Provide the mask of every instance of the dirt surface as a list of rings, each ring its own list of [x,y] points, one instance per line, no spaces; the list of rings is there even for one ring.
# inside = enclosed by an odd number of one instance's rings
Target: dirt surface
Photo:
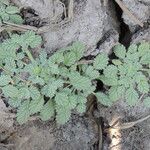
[[[42,35],[45,43],[44,46],[48,53],[52,53],[60,48],[68,45],[77,40],[78,40],[86,44],[86,49],[85,56],[96,55],[103,51],[111,54],[112,47],[119,42],[123,43],[126,47],[131,43],[137,43],[142,40],[146,41],[150,41],[150,26],[149,22],[150,16],[150,0],[122,0],[123,3],[137,19],[144,23],[144,27],[141,27],[128,15],[118,7],[116,0],[111,0],[105,5],[105,1],[97,0],[74,0],[73,14],[68,14],[67,3],[63,0],[11,0],[17,5],[27,10],[21,13],[25,18],[25,24],[32,25],[39,27],[44,26],[49,27]],[[97,124],[95,122],[91,117],[74,113],[71,120],[66,125],[59,127],[56,124],[54,120],[47,122],[42,122],[39,120],[30,121],[26,124],[21,126],[16,123],[13,114],[10,114],[11,108],[7,107],[1,98],[0,100],[0,150],[99,150],[98,145],[100,141],[99,136],[100,135]],[[94,111],[94,118],[102,118],[103,121],[100,124],[102,128],[102,150],[150,150],[150,118],[129,128],[122,130],[118,129],[112,130],[108,130],[109,127],[116,118],[120,118],[119,120],[120,124],[138,120],[150,114],[150,109],[147,109],[141,104],[142,98],[135,107],[128,107],[123,100],[116,103],[111,107],[108,108],[98,104],[96,109]],[[5,36],[1,36],[0,41],[2,41]]]

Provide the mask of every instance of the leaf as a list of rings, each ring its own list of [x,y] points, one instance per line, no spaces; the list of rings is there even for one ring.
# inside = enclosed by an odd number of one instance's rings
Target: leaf
[[[104,73],[105,77],[109,78],[116,77],[118,72],[118,68],[117,67],[113,65],[110,65],[105,68],[107,69],[104,69]]]
[[[108,62],[108,58],[107,54],[103,53],[102,53],[97,56],[96,57],[94,60],[94,64],[93,65],[95,69],[101,70],[105,68],[107,66]]]
[[[63,107],[64,105],[68,104],[68,97],[66,93],[57,93],[55,97],[55,101],[57,105],[59,105]]]
[[[12,15],[10,15],[9,19],[11,20],[8,20],[16,24],[22,24],[23,22],[23,20],[21,16],[16,14]]]
[[[56,63],[60,63],[64,61],[64,58],[63,53],[59,52],[57,52],[54,54],[49,58],[51,62]]]
[[[114,47],[114,51],[115,55],[119,58],[124,59],[126,55],[126,48],[122,45],[118,45]]]
[[[8,14],[4,12],[2,13],[1,13],[0,17],[1,17],[3,21],[8,21],[9,19],[9,14]]]
[[[116,76],[113,77],[113,76],[110,78],[106,77],[102,75],[99,77],[99,81],[100,79],[105,85],[110,86],[114,86],[118,85],[118,77]]]
[[[72,109],[76,108],[77,104],[77,100],[78,96],[74,95],[70,95],[68,98],[68,106],[71,110]]]
[[[125,88],[124,86],[112,86],[109,90],[109,96],[110,100],[114,102],[118,100],[124,96]]]
[[[50,83],[42,88],[42,94],[43,94],[51,98],[56,94],[57,89],[63,86],[64,81],[60,79],[58,79],[58,80],[50,82]]]
[[[78,89],[79,90],[89,90],[87,89],[91,87],[91,82],[89,78],[82,76],[78,73],[77,72],[73,72],[69,75],[70,83],[70,84],[74,86],[74,88]]]
[[[133,44],[129,46],[127,53],[134,54],[132,53],[136,53],[138,48],[136,44]]]
[[[0,86],[5,86],[9,84],[11,82],[12,82],[11,76],[7,75],[1,75],[0,78]]]
[[[29,116],[30,118],[30,113],[29,108],[30,102],[31,101],[27,100],[26,101],[25,100],[19,108],[17,112],[17,121],[21,124],[22,124],[28,121]]]
[[[23,87],[19,89],[19,92],[18,97],[21,99],[29,99],[30,97],[30,92],[28,87]]]
[[[52,101],[53,100],[49,100],[43,107],[41,111],[40,112],[40,117],[43,121],[47,121],[48,120],[53,116],[54,116],[55,110],[54,109],[54,105]]]
[[[71,47],[71,51],[73,51],[74,52],[76,57],[76,61],[80,60],[83,56],[84,55],[85,47],[81,42],[77,41],[78,42],[73,43]]]
[[[29,89],[30,91],[30,95],[32,99],[38,99],[42,96],[41,95],[37,87],[33,86],[32,85]]]
[[[43,107],[44,103],[44,99],[41,97],[42,98],[31,100],[29,107],[30,113],[30,114],[34,114],[40,112],[40,111]]]
[[[77,61],[76,56],[74,52],[69,52],[65,54],[64,57],[64,62],[63,63],[67,66],[71,66],[72,65]]]
[[[35,48],[40,45],[42,41],[41,36],[35,34],[35,32],[31,31],[26,31],[28,32],[24,32],[26,33],[22,35],[20,40],[19,44],[21,44],[21,46],[26,48],[28,46],[32,47],[30,48]]]
[[[91,78],[89,79],[93,79],[91,80],[95,79],[99,77],[99,72],[96,70],[95,70],[93,66],[88,66],[85,72],[85,74],[89,77]]]
[[[133,87],[131,87],[127,89],[125,95],[126,103],[127,101],[128,105],[133,106],[138,102],[139,96],[138,94]]]
[[[9,14],[13,14],[18,13],[20,12],[18,8],[15,6],[9,6],[6,8],[6,12]]]
[[[122,65],[122,62],[121,61],[117,59],[113,59],[112,62],[114,65],[118,66]]]
[[[150,108],[150,97],[148,97],[144,99],[143,102],[144,106]]]
[[[150,65],[150,50],[149,53],[146,54],[141,57],[140,62],[141,64],[145,65],[149,64],[147,65]]]
[[[9,5],[9,0],[0,0],[0,3],[2,3],[6,5]]]
[[[149,53],[150,49],[150,45],[147,41],[147,43],[145,42],[143,43],[141,43],[138,48],[139,56],[142,56],[148,53]]]
[[[53,74],[59,74],[60,70],[59,72],[58,64],[54,64],[53,62],[49,61],[48,64],[50,68],[50,72]]]
[[[82,103],[80,103],[76,106],[78,107],[76,108],[79,113],[85,113],[86,111],[86,105]]]
[[[68,120],[69,122],[69,120],[71,116],[71,111],[68,107],[64,107],[57,105],[56,110],[57,114],[56,117],[57,123],[61,125],[61,124],[65,124]]]
[[[149,93],[150,86],[149,85],[148,81],[144,80],[141,80],[141,82],[139,82],[137,87],[140,92],[143,93]]]
[[[9,98],[8,104],[12,107],[16,108],[20,106],[22,101],[21,99],[15,98],[10,98],[12,99]]]
[[[112,102],[109,98],[108,95],[105,94],[101,92],[97,92],[99,93],[95,93],[95,95],[97,98],[98,102],[99,102],[105,106],[112,106]]]
[[[119,85],[123,85],[125,88],[129,88],[130,86],[134,84],[135,81],[134,80],[132,77],[125,76],[121,76],[119,81],[118,82]]]
[[[17,88],[12,85],[8,85],[2,88],[3,94],[7,97],[16,98],[17,97],[19,92]]]
[[[46,51],[42,50],[40,53],[39,57],[40,61],[40,63],[44,66],[47,62],[47,55]]]

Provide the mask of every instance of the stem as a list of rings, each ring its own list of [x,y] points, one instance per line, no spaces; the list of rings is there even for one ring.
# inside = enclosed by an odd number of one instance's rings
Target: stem
[[[24,48],[24,50],[27,55],[31,61],[32,62],[34,62],[34,59],[30,51],[26,48]]]

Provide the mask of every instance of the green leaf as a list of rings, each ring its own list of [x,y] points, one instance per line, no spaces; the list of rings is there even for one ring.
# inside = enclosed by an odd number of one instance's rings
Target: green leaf
[[[10,20],[10,21],[16,24],[22,24],[23,22],[23,20],[21,16],[16,14],[12,15],[11,14],[9,18]]]
[[[9,19],[9,14],[8,14],[4,12],[3,11],[0,15],[3,21],[8,21]]]
[[[116,76],[113,77],[113,76],[110,78],[106,77],[102,75],[99,77],[99,81],[100,79],[105,85],[110,86],[114,86],[118,85],[118,77]]]
[[[114,47],[114,52],[116,56],[122,59],[124,59],[126,55],[126,48],[122,45],[118,45]]]
[[[29,89],[30,91],[30,95],[32,99],[38,99],[42,96],[41,95],[37,87],[33,86],[32,85]]]
[[[97,56],[96,57],[94,60],[94,64],[93,65],[95,69],[101,70],[105,68],[107,66],[108,62],[108,57],[106,53],[102,53]]]
[[[125,95],[126,103],[127,101],[128,105],[132,106],[136,105],[137,101],[138,103],[139,95],[138,94],[133,87],[131,87],[127,89]]]
[[[20,12],[18,8],[15,6],[9,6],[6,8],[6,12],[9,14],[13,14],[18,13]]]
[[[99,102],[104,105],[107,106],[112,106],[112,102],[109,98],[108,95],[105,94],[101,92],[97,92],[99,93],[95,93],[95,95],[97,98],[98,102]]]
[[[69,120],[71,116],[71,112],[70,108],[66,107],[64,107],[57,105],[56,110],[57,113],[56,118],[58,124],[65,124],[68,120],[69,122]]]
[[[50,57],[50,61],[54,63],[58,63],[58,64],[64,61],[64,58],[63,53],[59,52],[57,52]]]
[[[135,81],[134,80],[132,77],[125,76],[121,76],[119,81],[118,82],[119,85],[122,85],[127,88],[134,84]]]
[[[59,69],[58,64],[54,64],[53,62],[49,61],[48,64],[50,68],[51,73],[54,74],[59,74]]]
[[[74,86],[74,88],[78,89],[79,90],[88,90],[89,87],[90,89],[91,85],[91,80],[89,78],[82,76],[78,73],[77,72],[73,72],[69,75],[70,83],[70,84]]]
[[[12,82],[11,76],[7,75],[1,75],[0,78],[0,86],[4,86],[10,84],[8,83]]]
[[[29,107],[30,113],[30,114],[34,114],[40,112],[40,111],[43,107],[44,103],[44,99],[41,97],[42,98],[31,100]]]
[[[144,106],[150,108],[150,97],[148,97],[144,99],[143,102]]]
[[[16,98],[17,97],[19,92],[17,88],[12,85],[8,85],[2,88],[3,94],[7,97]]]
[[[40,116],[43,121],[47,121],[48,120],[52,117],[54,116],[55,112],[54,108],[54,104],[53,104],[52,100],[49,100],[43,107],[41,111],[40,112]]]
[[[42,50],[40,53],[39,57],[40,61],[40,63],[44,66],[47,62],[47,55],[46,51]]]
[[[66,93],[57,93],[55,97],[55,101],[57,105],[59,105],[63,107],[64,105],[68,104],[68,97]]]
[[[21,99],[29,99],[30,97],[30,92],[28,88],[29,87],[23,87],[19,89],[19,92],[18,97]]]
[[[133,44],[129,46],[127,53],[134,54],[132,53],[136,53],[138,48],[136,44]]]
[[[9,5],[9,0],[0,0],[0,3],[2,3],[6,5]]]
[[[42,94],[43,94],[51,98],[56,94],[58,88],[62,87],[64,82],[63,80],[59,79],[58,80],[50,82],[50,83],[42,88]]]
[[[109,90],[109,96],[110,100],[114,102],[120,99],[124,96],[125,88],[124,86],[112,86]]]
[[[121,61],[117,59],[113,59],[112,62],[114,65],[118,66],[122,65],[122,62]]]
[[[70,66],[74,64],[75,63],[77,59],[76,60],[76,56],[74,52],[69,52],[65,54],[64,57],[64,62],[63,62],[66,66]]]
[[[140,92],[143,93],[149,93],[150,86],[148,82],[149,81],[141,80],[141,82],[139,82],[137,87]]]
[[[12,99],[9,98],[8,102],[10,106],[16,108],[20,106],[22,101],[21,99],[15,98],[10,98]]]
[[[140,62],[141,64],[145,65],[149,64],[147,65],[150,65],[150,50],[149,53],[146,54],[141,57]]]
[[[28,46],[32,47],[30,48],[35,48],[40,45],[42,41],[41,36],[35,34],[35,32],[31,31],[26,31],[28,32],[24,32],[26,33],[21,36],[19,44],[21,44],[21,46],[26,48]]]
[[[77,41],[78,42],[73,43],[71,47],[71,50],[69,50],[74,52],[76,57],[76,61],[80,60],[83,56],[84,55],[85,47],[81,42]]]
[[[79,103],[77,107],[78,108],[76,108],[79,113],[85,113],[86,111],[86,105],[82,103]]]
[[[85,72],[85,74],[89,77],[91,78],[89,79],[93,79],[91,80],[95,79],[99,77],[99,72],[96,70],[95,70],[93,66],[88,66]]]
[[[29,108],[30,102],[31,101],[27,100],[26,101],[25,100],[19,108],[17,112],[17,121],[21,124],[22,124],[28,121],[28,120],[30,116],[30,112]]]
[[[105,68],[107,69],[104,69],[104,73],[105,77],[109,78],[116,77],[118,72],[118,68],[117,67],[113,65],[110,65]]]
[[[148,53],[149,53],[150,49],[150,45],[147,41],[147,43],[145,42],[143,43],[141,43],[138,48],[139,56],[142,56]]]
[[[68,102],[67,106],[71,109],[72,109],[76,108],[77,104],[77,102],[78,96],[74,95],[70,95],[68,98]]]

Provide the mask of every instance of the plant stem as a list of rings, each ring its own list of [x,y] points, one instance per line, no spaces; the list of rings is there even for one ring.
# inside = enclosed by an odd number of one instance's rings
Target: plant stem
[[[26,48],[24,50],[27,55],[31,61],[32,62],[34,62],[34,59],[30,51]]]

